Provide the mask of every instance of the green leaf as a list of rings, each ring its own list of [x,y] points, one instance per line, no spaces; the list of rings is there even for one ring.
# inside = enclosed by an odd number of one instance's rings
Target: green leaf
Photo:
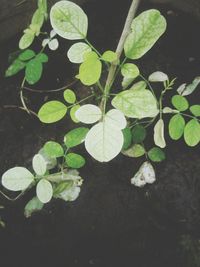
[[[10,77],[16,74],[20,71],[24,69],[26,65],[26,64],[18,59],[16,59],[9,67],[6,71],[5,76],[6,77]]]
[[[67,154],[65,158],[67,166],[71,168],[76,169],[83,167],[85,164],[85,160],[81,155],[74,153],[70,153],[68,154]]]
[[[66,89],[64,92],[64,98],[66,102],[70,104],[74,104],[76,101],[76,96],[74,92],[70,89]]]
[[[183,136],[185,125],[185,120],[182,115],[178,114],[174,115],[170,120],[169,125],[169,133],[170,137],[174,140],[178,140],[179,139]]]
[[[84,85],[90,86],[98,82],[101,76],[102,69],[102,65],[101,61],[97,58],[92,57],[88,57],[80,66],[79,71],[79,78]]]
[[[19,42],[19,48],[23,50],[24,49],[28,48],[33,42],[35,37],[34,33],[28,32],[30,33],[25,33],[21,38]]]
[[[145,150],[143,146],[139,144],[135,144],[128,149],[123,151],[122,153],[126,156],[136,158],[143,156],[145,154]]]
[[[132,141],[135,143],[139,143],[143,142],[146,137],[147,132],[146,131],[145,127],[142,127],[144,126],[138,124],[138,125],[135,126],[132,130]]]
[[[40,11],[44,14],[45,19],[49,18],[48,17],[47,8],[47,0],[38,0],[38,7]]]
[[[47,164],[43,156],[39,154],[36,154],[33,158],[32,163],[33,169],[37,175],[42,176],[46,173],[47,169]]]
[[[195,116],[198,117],[200,116],[200,105],[192,105],[190,108],[191,113]]]
[[[84,142],[86,136],[89,130],[89,129],[84,127],[80,127],[75,129],[74,129],[67,133],[64,138],[64,142],[67,147],[70,148],[74,147]]]
[[[184,111],[188,109],[189,108],[189,104],[186,98],[180,95],[176,95],[172,97],[172,103],[175,108],[180,111]]]
[[[76,112],[80,107],[80,105],[76,105],[72,107],[70,111],[70,116],[73,122],[78,123],[79,121],[78,119],[77,121],[76,115],[75,117]]]
[[[31,59],[36,55],[34,51],[30,49],[27,49],[21,53],[18,58],[19,60],[23,61],[27,61]]]
[[[50,157],[56,158],[58,157],[62,157],[64,155],[64,151],[62,147],[59,143],[53,141],[50,141],[46,142],[43,148],[44,148],[44,152]]]
[[[123,90],[127,89],[129,86],[134,80],[133,78],[129,78],[123,77],[122,84],[122,86]]]
[[[135,92],[138,91],[145,90],[146,88],[146,82],[142,81],[140,81],[134,84],[133,85],[129,90],[134,90]]]
[[[125,42],[124,48],[126,57],[130,58],[131,59],[138,59],[142,57],[145,53],[149,51],[152,47],[165,31],[166,29],[166,22],[165,18],[161,15],[159,11],[157,10],[151,9],[153,10],[148,10],[142,13],[137,17],[133,20],[131,28],[132,28],[132,31],[127,38]]]
[[[24,212],[25,217],[27,218],[31,217],[32,214],[36,212],[41,210],[43,208],[44,204],[36,197],[33,198],[26,204]]]
[[[101,109],[97,106],[92,104],[85,104],[78,109],[75,114],[76,118],[81,122],[86,124],[90,124],[94,123],[98,121],[102,118],[102,113]]]
[[[42,63],[47,63],[48,61],[48,56],[44,53],[40,53],[36,56],[36,60]]]
[[[154,131],[154,141],[155,145],[160,146],[158,147],[162,148],[166,147],[166,144],[164,136],[164,123],[163,119],[159,119],[157,123],[155,124]]]
[[[195,119],[193,119],[189,121],[186,125],[184,131],[184,138],[187,145],[193,147],[197,145],[200,141],[200,125],[198,121]]]
[[[124,138],[124,143],[122,149],[123,150],[125,150],[129,148],[132,142],[132,133],[130,128],[126,128],[122,130],[122,131]]]
[[[69,180],[67,181],[63,181],[58,184],[54,190],[54,196],[56,196],[63,192],[63,191],[68,190],[72,187],[73,187],[74,183],[73,180]]]
[[[41,179],[38,183],[36,187],[36,193],[38,198],[41,202],[45,204],[46,203],[50,202],[51,199],[53,195],[53,188],[51,184],[48,180],[44,179]]]
[[[148,152],[148,156],[151,161],[156,162],[160,162],[164,160],[165,160],[166,156],[165,158],[165,154],[163,150],[157,147],[155,147],[149,150],[151,151]]]
[[[38,116],[41,122],[46,123],[52,123],[56,122],[60,120],[66,115],[67,111],[67,106],[62,103],[63,102],[58,101],[54,100],[56,101],[50,101],[44,104],[40,109],[38,113]]]
[[[2,184],[6,189],[14,191],[19,191],[26,190],[31,184],[34,180],[34,177],[32,173],[25,168],[21,167],[15,167],[8,170],[3,174],[2,179]]]
[[[118,58],[117,53],[116,53],[112,51],[108,50],[109,51],[105,51],[102,56],[101,59],[107,62],[110,62],[111,63],[117,60]]]
[[[51,9],[50,14],[50,18],[51,24],[56,33],[62,37],[66,39],[73,40],[81,39],[85,39],[87,35],[88,23],[87,15],[84,12],[79,6],[74,3],[70,1],[58,1]]]
[[[123,65],[121,69],[121,72],[124,77],[134,79],[138,77],[140,73],[139,69],[138,68],[135,64],[129,63],[127,63]]]
[[[39,60],[35,59],[33,59],[29,61],[26,66],[25,75],[26,81],[31,85],[32,85],[38,82],[40,79],[42,75],[43,68],[42,64]]]
[[[82,63],[84,61],[84,57],[85,53],[87,53],[91,51],[92,51],[92,50],[89,45],[85,44],[87,43],[80,42],[78,43],[76,43],[73,45],[71,47],[68,51],[67,55],[70,61],[70,62],[80,64],[78,63]]]
[[[112,101],[112,105],[117,109],[118,109],[123,112],[125,116],[132,118],[136,118],[140,119],[148,117],[155,117],[158,113],[157,101],[156,100],[152,93],[148,90],[137,90],[131,89],[122,92],[116,95]]]

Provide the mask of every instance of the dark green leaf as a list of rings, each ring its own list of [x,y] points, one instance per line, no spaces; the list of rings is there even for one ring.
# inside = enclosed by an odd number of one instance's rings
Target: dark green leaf
[[[129,148],[132,142],[132,133],[130,129],[131,128],[126,128],[122,130],[124,138],[124,142],[122,150],[125,150]]]
[[[156,162],[160,162],[164,160],[165,160],[165,154],[163,150],[158,147],[156,147],[152,148],[148,153],[148,156],[151,161]]]
[[[9,67],[6,71],[5,76],[8,77],[12,76],[16,74],[20,71],[25,68],[26,64],[18,59],[16,59]]]
[[[85,160],[81,155],[74,153],[70,153],[68,154],[67,154],[65,158],[67,166],[74,169],[80,168],[84,166],[85,164]]]
[[[42,63],[47,63],[48,61],[48,56],[44,53],[39,53],[36,57],[36,59]]]
[[[134,143],[139,143],[143,142],[146,137],[146,129],[141,125],[137,125],[133,128],[132,133],[132,139]]]
[[[24,51],[19,55],[19,60],[23,61],[27,61],[31,59],[35,56],[35,52],[33,50],[29,49],[28,49]]]

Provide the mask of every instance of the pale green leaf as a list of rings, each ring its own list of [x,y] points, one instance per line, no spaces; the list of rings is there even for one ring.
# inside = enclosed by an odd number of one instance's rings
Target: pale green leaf
[[[128,58],[133,59],[138,59],[142,57],[145,53],[149,51],[152,47],[165,31],[166,29],[166,22],[165,18],[161,15],[159,11],[157,10],[151,9],[153,10],[149,10],[145,11],[133,20],[131,28],[132,28],[132,31],[126,39],[124,48],[125,50],[125,54]]]
[[[42,176],[46,173],[47,169],[47,164],[45,160],[41,154],[37,154],[33,157],[32,164],[33,169],[37,175]]]
[[[76,96],[74,92],[70,89],[66,89],[64,92],[64,95],[63,93],[65,101],[70,104],[74,104],[76,100]]]
[[[89,57],[80,65],[79,72],[79,78],[81,82],[85,85],[90,86],[98,82],[101,76],[102,69],[102,65],[101,61],[97,58],[97,59],[93,57]]]
[[[101,59],[107,62],[110,62],[111,63],[117,60],[118,58],[117,53],[116,53],[112,51],[108,50],[109,51],[105,51],[102,56]]]
[[[67,133],[64,138],[64,142],[67,147],[70,148],[74,147],[84,142],[86,136],[89,130],[88,128],[82,127],[78,127],[80,128],[76,128]]]
[[[129,89],[131,90],[127,90],[120,93],[116,96],[114,98],[112,101],[112,105],[117,109],[118,109],[123,112],[125,116],[132,118],[136,118],[140,119],[148,117],[155,117],[158,113],[157,101],[156,100],[152,93],[148,90],[139,90]]]
[[[7,189],[14,191],[21,191],[27,189],[31,184],[34,180],[34,177],[32,173],[25,168],[21,167],[15,167],[8,170],[3,174],[2,179],[2,185]]]
[[[155,145],[156,145],[161,148],[167,147],[166,146],[166,144],[164,136],[164,123],[163,119],[159,119],[154,128],[154,141]]]
[[[169,125],[169,133],[170,137],[174,140],[178,140],[179,139],[183,136],[185,125],[185,120],[182,115],[178,114],[174,115],[170,120]]]
[[[143,156],[145,154],[145,150],[143,146],[139,144],[135,144],[128,149],[127,150],[123,150],[122,154],[123,153],[126,156],[136,158]]]
[[[46,203],[48,203],[51,199],[53,195],[53,188],[51,184],[48,180],[44,179],[41,179],[38,183],[36,187],[36,193],[38,198],[41,202],[45,204]]]
[[[121,69],[121,72],[123,76],[130,79],[134,79],[138,77],[140,73],[139,69],[138,68],[135,64],[129,63],[127,63],[123,65]]]
[[[54,190],[54,196],[57,197],[57,195],[58,195],[63,192],[63,191],[68,190],[73,187],[74,183],[74,182],[73,180],[69,180],[67,181],[63,181],[58,184]]]
[[[34,33],[28,32],[30,33],[25,33],[21,38],[19,42],[19,48],[23,50],[24,49],[28,48],[33,42],[35,37]]]
[[[200,141],[200,125],[198,121],[195,119],[193,119],[189,121],[186,125],[184,131],[184,138],[187,145],[193,147],[197,145]]]
[[[51,9],[50,14],[50,18],[51,24],[56,33],[62,37],[66,39],[73,40],[81,39],[85,39],[87,35],[88,23],[87,15],[84,12],[79,6],[74,3],[70,1],[58,1]]]
[[[73,122],[78,123],[79,121],[78,119],[77,121],[76,115],[75,117],[76,112],[80,107],[80,105],[77,105],[73,106],[70,110],[70,116]]]
[[[111,110],[107,112],[104,118],[105,122],[111,126],[115,127],[122,130],[123,129],[126,127],[127,123],[126,119],[123,113],[119,110],[115,109],[111,109]]]
[[[200,77],[196,77],[191,84],[188,85],[184,87],[183,88],[181,92],[182,97],[183,96],[187,96],[193,93],[197,88],[200,83]],[[180,92],[180,89],[179,90]]]
[[[164,82],[168,80],[169,80],[168,76],[166,76],[168,75],[160,71],[157,71],[153,73],[149,76],[148,80],[151,82]]]
[[[92,50],[89,45],[85,44],[87,43],[80,42],[78,43],[76,43],[73,45],[71,47],[68,51],[67,55],[69,59],[72,63],[76,63],[78,64],[83,62],[84,60],[84,54],[89,52],[92,51]]]
[[[95,159],[101,162],[107,162],[111,160],[119,154],[123,146],[124,140],[122,131],[117,127],[114,127],[111,123],[111,125],[105,120],[102,121],[104,122],[100,122],[91,128],[86,137],[85,141],[85,145],[86,149],[91,156]]]
[[[101,110],[98,106],[91,104],[87,104],[82,106],[75,112],[76,119],[83,123],[87,124],[91,124],[96,122],[101,119],[102,115],[102,111]]]
[[[25,217],[27,218],[31,217],[32,214],[36,212],[41,210],[43,208],[44,204],[36,197],[33,198],[26,204],[24,212]]]
[[[67,106],[62,103],[63,102],[55,101],[50,101],[46,103],[39,109],[38,116],[41,122],[46,123],[52,123],[56,122],[60,120],[66,115],[67,111]]]

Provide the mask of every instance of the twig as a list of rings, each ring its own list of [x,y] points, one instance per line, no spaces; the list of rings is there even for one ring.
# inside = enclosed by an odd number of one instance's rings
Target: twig
[[[4,105],[3,108],[5,109],[9,109],[16,108],[26,111],[28,111],[23,107],[15,105]],[[29,112],[33,115],[37,117],[38,117],[36,113],[33,111],[29,109]]]
[[[67,85],[57,89],[51,90],[42,90],[34,89],[24,86],[23,89],[24,89],[31,92],[38,93],[53,93],[57,92],[62,91],[75,84],[78,80],[76,80]]]
[[[128,13],[124,27],[118,44],[116,51],[118,58],[119,59],[123,51],[125,41],[127,37],[131,30],[131,25],[134,18],[140,2],[140,0],[133,0]],[[102,99],[100,106],[103,109],[105,109],[105,107],[107,99],[107,95],[108,95],[111,88],[117,67],[118,63],[117,65],[118,60],[115,61],[117,62],[113,62],[110,67],[106,83],[105,89],[104,96]]]

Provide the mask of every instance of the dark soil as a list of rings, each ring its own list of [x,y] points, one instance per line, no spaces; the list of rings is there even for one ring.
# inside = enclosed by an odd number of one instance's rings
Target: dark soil
[[[161,164],[156,165],[157,182],[142,189],[138,189],[130,185],[130,179],[143,161],[128,159],[121,155],[108,164],[97,163],[87,156],[87,166],[80,171],[84,181],[80,197],[73,203],[65,203],[61,201],[54,201],[48,205],[39,213],[26,220],[23,214],[23,208],[34,192],[29,193],[16,202],[11,203],[2,198],[1,202],[6,208],[1,215],[6,223],[6,229],[0,229],[0,261],[2,267],[76,267],[85,267],[89,266],[104,267],[170,267],[195,267],[200,265],[200,165],[199,148],[191,149],[186,147],[183,141],[174,143],[168,139],[167,160]],[[4,109],[3,105],[20,105],[18,90],[20,76],[10,79],[3,79],[3,73],[7,65],[8,54],[16,49],[18,36],[9,42],[1,46],[1,63],[0,102],[1,106],[0,113],[0,173],[15,165],[30,166],[32,157],[47,140],[62,140],[63,136],[72,126],[68,118],[54,125],[44,125],[24,112],[17,109]],[[166,34],[148,54],[137,63],[146,75],[156,70],[161,70],[167,73],[172,77],[178,77],[177,85],[185,82],[189,82],[200,73],[200,39],[198,38],[200,22],[189,16],[167,6],[146,5],[141,5],[140,10],[154,7],[160,9],[167,19],[168,23],[168,29]],[[114,11],[108,1],[94,1],[84,7],[89,17],[90,25],[89,35],[91,40],[100,50],[115,49],[126,15],[130,1],[114,1]],[[42,89],[54,89],[70,82],[76,70],[71,68],[66,59],[66,51],[71,42],[66,42],[56,54],[49,53],[50,61],[42,80],[36,87]],[[30,108],[37,111],[44,99],[51,98],[61,98],[63,94],[31,94],[27,92],[27,103]],[[198,103],[200,95],[198,91],[188,100],[192,103]],[[79,94],[87,90],[76,83],[75,87]],[[146,146],[151,148],[152,140],[151,133]]]

